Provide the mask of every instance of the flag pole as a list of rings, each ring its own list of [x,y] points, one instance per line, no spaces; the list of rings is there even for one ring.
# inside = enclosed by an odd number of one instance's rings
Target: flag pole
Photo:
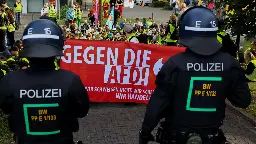
[[[103,22],[102,17],[102,10],[103,12],[102,4],[102,0],[99,0],[99,16],[98,14],[99,18],[99,24],[101,28],[102,26],[102,20]]]

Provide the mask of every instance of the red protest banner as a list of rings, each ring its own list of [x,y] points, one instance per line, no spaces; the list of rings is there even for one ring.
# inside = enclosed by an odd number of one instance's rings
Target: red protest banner
[[[171,47],[154,45],[138,44],[122,42],[98,41],[76,40],[67,40],[64,49],[64,55],[61,59],[61,68],[71,71],[79,75],[88,91],[90,100],[93,102],[128,102],[147,103],[155,87],[155,77],[166,60],[171,56],[184,51],[186,49],[179,47]]]

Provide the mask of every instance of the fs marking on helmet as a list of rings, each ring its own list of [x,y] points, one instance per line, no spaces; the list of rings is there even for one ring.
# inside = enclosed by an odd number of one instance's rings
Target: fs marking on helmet
[[[28,39],[32,39],[36,38],[40,39],[38,38],[49,39],[55,39],[59,40],[60,39],[58,35],[51,35],[51,28],[44,28],[45,34],[33,34],[33,28],[29,28],[28,31],[27,35],[23,36],[23,40]]]
[[[218,27],[216,27],[216,22],[214,21],[210,21],[210,23],[212,27],[213,28],[201,28],[200,24],[201,26],[201,21],[196,21],[195,27],[185,26],[185,30],[192,31],[217,31],[218,29]]]

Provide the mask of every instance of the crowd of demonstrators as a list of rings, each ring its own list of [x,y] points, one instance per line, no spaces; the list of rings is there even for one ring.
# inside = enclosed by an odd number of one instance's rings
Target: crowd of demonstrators
[[[21,11],[20,10],[22,6],[19,0],[17,0],[17,1],[14,6],[16,6],[16,8],[14,9],[9,8],[6,2],[4,0],[0,5],[0,52],[4,52],[6,55],[10,55],[10,51],[14,48],[14,43],[15,41],[14,37],[15,31],[19,28],[20,20],[20,15]],[[19,14],[16,13],[18,12]],[[16,21],[17,20],[19,21]]]
[[[94,11],[89,12],[88,17],[83,19],[83,23],[79,26],[76,20],[76,13],[74,13],[73,19],[67,19],[67,25],[62,26],[65,33],[67,39],[75,39],[96,40],[123,41],[137,43],[152,44],[172,46],[177,46],[178,33],[177,20],[177,14],[173,13],[166,24],[159,24],[153,21],[151,17],[141,19],[137,18],[133,21],[135,22],[129,21],[120,15],[119,5],[117,5],[112,1],[111,5],[115,7],[114,21],[113,28],[106,24],[102,26],[96,25],[95,22]],[[242,65],[251,63],[249,64],[255,66],[256,68],[256,60],[254,57],[242,54],[239,58],[237,51],[238,51],[237,47],[229,34],[225,30],[226,23],[223,17],[220,13],[220,9],[215,11],[214,1],[210,0],[205,3],[200,2],[199,6],[202,5],[216,12],[216,16],[218,20],[219,25],[219,29],[217,37],[218,40],[222,45],[221,51],[228,53],[234,57],[241,61]],[[179,8],[179,14],[187,8],[186,0]],[[225,13],[230,12],[231,8],[230,6],[228,9],[225,9]],[[198,5],[198,1],[194,1],[194,5]],[[256,71],[254,78],[253,81],[256,81]],[[248,59],[251,58],[250,60],[245,61],[242,59]],[[70,7],[71,10],[74,10],[74,7]],[[252,49],[249,50],[252,51]]]
[[[67,27],[73,27],[75,24],[76,29],[80,28],[82,22],[82,18],[83,12],[81,9],[81,6],[77,3],[73,4],[75,5],[70,5],[69,8],[66,13],[66,23]]]
[[[247,79],[248,82],[256,82],[256,40],[252,41],[251,45],[252,46],[243,53],[239,53],[241,54],[240,58],[241,58],[239,62],[241,63],[242,67],[245,71],[245,75]]]
[[[111,28],[107,25],[103,25],[102,27],[98,26],[95,26],[95,24],[87,21],[87,19],[84,19],[83,22],[80,28],[75,22],[75,21],[70,22],[66,25],[62,26],[63,30],[65,33],[67,39],[76,39],[97,40],[119,41],[128,41],[129,37],[131,34],[138,39],[140,43],[151,44],[157,44],[161,45],[164,44],[165,34],[166,29],[165,26],[167,25],[159,24],[155,23],[152,19],[150,16],[147,20],[145,17],[142,21],[138,18],[136,18],[134,22],[129,22],[124,18],[120,19],[122,20],[113,24],[115,25]]]

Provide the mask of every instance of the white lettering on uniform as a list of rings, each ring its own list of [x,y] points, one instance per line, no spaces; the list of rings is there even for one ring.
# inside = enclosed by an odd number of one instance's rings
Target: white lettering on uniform
[[[196,26],[194,27],[200,27],[201,23],[201,21],[196,21]]]
[[[33,98],[56,98],[61,97],[62,93],[62,90],[60,89],[49,89],[35,90],[32,89],[28,90],[20,90],[20,98],[22,98],[27,97],[32,99]]]
[[[190,71],[200,71],[202,72],[207,71],[211,71],[213,72],[218,71],[223,71],[224,67],[224,64],[222,63],[187,63],[187,70]]]
[[[29,28],[28,31],[28,35],[32,35],[33,33],[32,32],[33,28]]]

